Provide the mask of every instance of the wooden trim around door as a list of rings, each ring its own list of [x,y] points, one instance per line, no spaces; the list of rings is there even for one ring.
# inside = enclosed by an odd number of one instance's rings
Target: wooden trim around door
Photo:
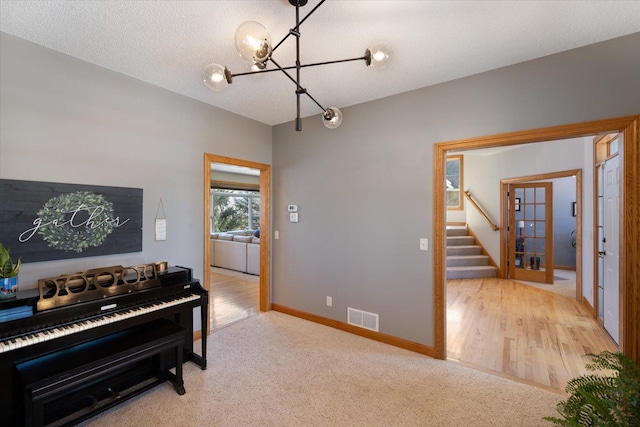
[[[271,311],[270,281],[271,251],[270,252],[271,238],[270,226],[271,222],[271,165],[204,153],[204,159],[203,217],[203,245],[204,287],[209,290],[210,284],[210,225],[209,221],[210,205],[211,163],[220,163],[256,169],[260,171],[260,232],[261,236],[260,245],[260,274],[259,278],[260,288],[259,305],[260,311]],[[209,333],[209,325],[207,325],[207,333]]]
[[[640,364],[640,275],[640,209],[640,115],[530,130],[440,143],[434,145],[434,250],[433,254],[434,318],[434,338],[435,358],[446,359],[446,315],[445,270],[445,241],[446,209],[444,203],[445,160],[447,151],[474,149],[514,145],[604,134],[614,132],[622,132],[624,136],[624,150],[621,219],[621,242],[620,275],[621,333],[620,348],[623,353]]]

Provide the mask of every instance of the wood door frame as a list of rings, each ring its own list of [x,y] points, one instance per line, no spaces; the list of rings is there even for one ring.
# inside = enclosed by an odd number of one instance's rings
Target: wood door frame
[[[551,141],[609,133],[618,131],[623,133],[625,144],[625,156],[623,164],[624,183],[622,188],[621,233],[625,238],[621,244],[620,281],[622,289],[620,293],[621,305],[620,321],[621,329],[620,350],[635,361],[640,363],[640,330],[637,326],[640,322],[640,265],[636,258],[640,253],[640,115],[631,116],[558,126],[438,143],[434,145],[434,230],[433,275],[434,319],[434,357],[441,359],[446,359],[446,296],[445,289],[446,219],[444,175],[447,151],[454,151],[515,145],[538,142]]]
[[[211,163],[220,163],[256,169],[260,171],[260,231],[261,235],[260,248],[259,304],[260,311],[271,311],[270,279],[271,273],[270,269],[271,263],[270,237],[271,215],[271,165],[204,153],[203,210],[204,214],[203,223],[203,245],[204,287],[208,290],[210,286],[210,199]],[[207,325],[207,335],[209,332],[209,325]]]
[[[500,179],[501,191],[500,189],[501,224],[508,224],[508,198],[507,194],[509,184],[562,178],[575,177],[576,193],[576,300],[582,301],[582,194],[582,169],[569,170],[549,173],[537,174],[527,176],[505,179]],[[504,227],[500,227],[500,270],[502,278],[508,278],[507,265],[507,258],[509,246],[508,237],[508,232]]]

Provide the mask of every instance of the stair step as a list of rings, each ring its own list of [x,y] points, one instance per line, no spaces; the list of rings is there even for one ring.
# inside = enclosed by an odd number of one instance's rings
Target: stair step
[[[489,257],[485,255],[473,255],[469,256],[447,256],[446,261],[447,267],[453,267],[476,266],[487,266],[489,263]]]
[[[467,236],[468,234],[468,230],[466,226],[447,226],[446,229],[446,236]]]
[[[475,238],[472,236],[447,236],[446,239],[446,245],[449,246],[462,246],[473,245],[475,242]]]
[[[446,249],[446,253],[447,257],[452,256],[481,255],[482,250],[481,246],[475,245],[463,245],[461,246],[448,246]]]
[[[475,266],[471,267],[448,267],[446,271],[447,271],[447,280],[460,279],[485,278],[491,278],[496,277],[497,273],[497,268],[492,266]]]

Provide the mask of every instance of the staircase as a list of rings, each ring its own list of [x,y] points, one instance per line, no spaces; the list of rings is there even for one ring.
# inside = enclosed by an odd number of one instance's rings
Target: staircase
[[[496,277],[497,273],[497,268],[489,265],[489,257],[486,255],[482,255],[482,247],[476,244],[474,236],[468,236],[468,230],[466,226],[446,226],[446,276],[447,280],[458,279],[485,278]]]

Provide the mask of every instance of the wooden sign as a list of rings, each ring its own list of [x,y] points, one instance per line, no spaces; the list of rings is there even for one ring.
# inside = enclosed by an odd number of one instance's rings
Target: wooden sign
[[[143,189],[40,182],[0,179],[0,242],[11,249],[12,258],[22,257],[23,263],[124,253],[142,252],[142,223]]]

